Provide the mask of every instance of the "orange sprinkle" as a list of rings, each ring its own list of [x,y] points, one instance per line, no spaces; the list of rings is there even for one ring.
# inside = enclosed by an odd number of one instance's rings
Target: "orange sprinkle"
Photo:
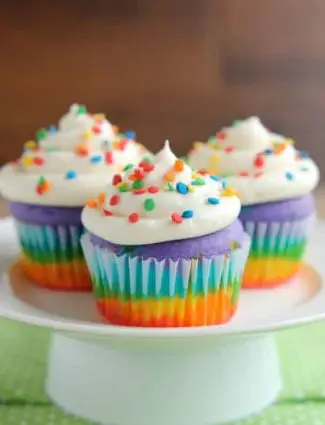
[[[283,152],[286,148],[286,144],[282,143],[281,144],[277,144],[275,145],[273,150],[275,154],[279,154]]]
[[[87,206],[90,208],[95,208],[97,207],[97,203],[96,200],[90,200],[87,202]]]
[[[106,194],[103,192],[101,192],[98,196],[98,202],[99,204],[103,204],[105,202]]]
[[[116,135],[119,131],[119,127],[115,125],[113,125],[113,130]]]
[[[172,171],[168,171],[170,172],[165,173],[164,178],[165,181],[170,182],[174,181],[175,179],[175,173]]]
[[[78,155],[83,156],[87,156],[89,152],[88,149],[88,147],[84,144],[78,144],[75,150],[75,153]]]
[[[182,172],[184,169],[184,164],[182,160],[178,159],[177,159],[174,164],[174,170],[177,172]]]

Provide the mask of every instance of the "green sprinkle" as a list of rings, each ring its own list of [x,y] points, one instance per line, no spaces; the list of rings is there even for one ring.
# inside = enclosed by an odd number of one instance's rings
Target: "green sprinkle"
[[[130,189],[127,183],[122,183],[118,185],[118,188],[119,192],[126,192],[130,191]]]
[[[42,175],[39,179],[38,184],[40,185],[44,185],[46,181],[45,177],[43,176]]]
[[[132,189],[136,190],[138,189],[142,189],[144,186],[144,181],[140,180],[135,181],[132,185]]]
[[[216,139],[215,138],[214,136],[210,136],[207,141],[208,144],[215,144]]]
[[[87,109],[85,105],[79,105],[77,113],[77,115],[83,115],[87,113]]]
[[[147,211],[153,211],[155,208],[155,201],[151,198],[149,198],[144,201],[144,209]]]
[[[152,161],[151,157],[145,156],[147,157],[143,157],[142,160],[142,162],[151,163]]]
[[[241,120],[234,120],[232,123],[232,127],[234,127],[238,126],[241,122]]]
[[[135,166],[131,163],[127,164],[123,169],[124,172],[126,172],[133,169],[134,167]]]
[[[168,187],[169,192],[170,191],[174,191],[175,190],[174,185],[170,182],[167,183]]]
[[[201,178],[198,178],[192,181],[192,185],[196,185],[200,186],[205,185],[205,180]]]
[[[38,142],[45,139],[46,138],[48,133],[46,129],[44,128],[40,128],[42,129],[39,129],[36,133],[35,137]]]

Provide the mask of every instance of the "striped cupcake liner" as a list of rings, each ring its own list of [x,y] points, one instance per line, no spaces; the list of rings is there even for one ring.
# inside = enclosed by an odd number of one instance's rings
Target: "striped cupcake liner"
[[[65,226],[61,225],[44,225],[30,224],[15,220],[17,230],[22,251],[22,264],[26,274],[30,277],[33,282],[40,286],[56,290],[71,291],[91,291],[91,281],[83,255],[80,242],[80,238],[83,232],[83,227],[74,225]]]
[[[232,251],[226,255],[205,258],[181,259],[176,261],[168,260],[159,261],[154,258],[144,259],[126,254],[118,256],[107,248],[102,248],[92,243],[89,234],[85,234],[81,241],[87,263],[91,274],[93,285],[93,290],[97,299],[98,308],[105,319],[114,324],[129,326],[169,327],[214,325],[227,322],[235,312],[241,284],[242,276],[249,249],[250,240],[247,236],[242,247]]]
[[[312,215],[301,220],[282,222],[259,222],[247,221],[242,223],[246,232],[250,235],[252,240],[250,254],[246,266],[243,279],[243,288],[268,288],[278,286],[287,282],[299,272],[302,260],[310,233],[313,227],[316,216]]]

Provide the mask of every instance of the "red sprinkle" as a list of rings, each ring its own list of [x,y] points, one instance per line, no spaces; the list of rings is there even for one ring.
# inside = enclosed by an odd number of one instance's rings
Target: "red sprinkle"
[[[115,163],[114,162],[113,157],[113,153],[111,152],[106,152],[105,155],[105,159],[106,163],[111,164]]]
[[[36,192],[40,195],[42,195],[45,191],[44,187],[40,185],[39,184],[36,188]]]
[[[152,194],[154,193],[158,193],[159,191],[159,187],[155,186],[151,186],[148,188],[148,192]]]
[[[208,174],[208,171],[204,169],[200,169],[202,170],[198,170],[197,173],[203,175],[203,176]]]
[[[137,180],[143,180],[143,179],[145,175],[145,174],[144,170],[140,168],[136,168],[133,173],[134,179]]]
[[[34,157],[34,161],[33,159],[34,164],[40,166],[44,164],[45,162],[45,160],[43,158],[39,157]]]
[[[244,177],[248,177],[249,175],[249,173],[245,171],[242,172],[241,173],[240,171],[239,176]]]
[[[219,133],[218,132],[217,138],[221,140],[225,140],[227,136],[226,132],[222,131]]]
[[[117,174],[116,173],[113,177],[112,182],[113,185],[115,186],[122,182],[122,178],[121,175]]]
[[[139,164],[142,169],[147,173],[148,173],[154,170],[154,165],[150,163],[146,162],[142,162],[142,166],[141,163]]]
[[[259,168],[264,166],[264,159],[262,155],[257,155],[254,161],[254,165]]]
[[[178,224],[182,223],[183,219],[178,213],[172,213],[171,216],[172,221],[177,224]]]
[[[110,211],[105,209],[103,209],[103,212],[105,216],[111,216],[114,214]]]
[[[134,223],[138,222],[140,217],[139,214],[135,213],[131,213],[133,214],[130,214],[128,218],[129,222]]]
[[[257,178],[261,177],[263,174],[263,172],[258,172],[254,174],[254,177]]]
[[[126,146],[128,142],[128,140],[126,139],[121,139],[119,142],[119,146],[120,150],[123,150],[121,151],[125,150]]]
[[[140,195],[146,193],[146,189],[142,188],[134,190],[133,191],[132,193],[136,195]]]
[[[120,200],[120,196],[116,195],[114,195],[110,198],[110,202],[109,202],[111,206],[115,206],[115,205],[119,204]]]
[[[100,127],[96,126],[95,126],[93,127],[92,128],[92,132],[96,134],[100,134],[101,132],[101,131]]]
[[[236,149],[232,146],[229,146],[227,147],[223,150],[227,153],[231,153]]]

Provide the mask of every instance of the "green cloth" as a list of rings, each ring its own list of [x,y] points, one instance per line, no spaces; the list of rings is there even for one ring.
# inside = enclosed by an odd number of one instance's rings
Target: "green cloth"
[[[17,323],[4,319],[0,319],[0,425],[85,425],[90,423],[65,414],[51,404],[44,392],[44,379],[46,367],[46,354],[49,337],[49,331]],[[325,322],[305,327],[283,331],[277,334],[279,352],[281,360],[284,379],[284,388],[278,402],[258,416],[239,422],[233,425],[325,425]],[[33,347],[32,353],[29,347]]]

